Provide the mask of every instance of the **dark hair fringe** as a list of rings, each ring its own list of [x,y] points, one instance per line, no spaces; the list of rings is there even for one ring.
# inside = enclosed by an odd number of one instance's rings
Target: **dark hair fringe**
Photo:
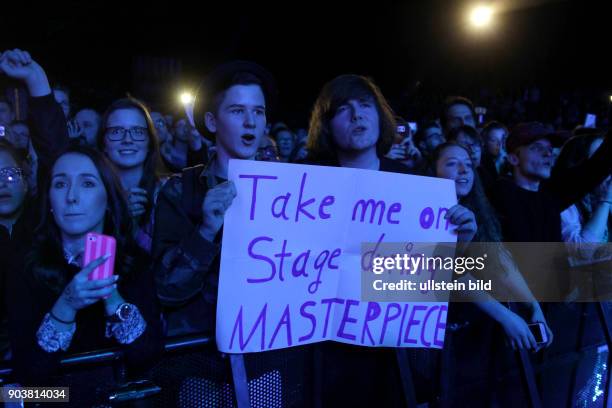
[[[325,164],[337,164],[337,150],[331,132],[330,123],[338,107],[350,100],[366,97],[372,97],[378,111],[379,119],[379,138],[377,144],[377,155],[382,158],[389,150],[396,134],[396,126],[395,115],[380,89],[370,78],[351,74],[346,74],[335,78],[324,85],[314,105],[310,118],[307,147],[309,152],[309,161]]]

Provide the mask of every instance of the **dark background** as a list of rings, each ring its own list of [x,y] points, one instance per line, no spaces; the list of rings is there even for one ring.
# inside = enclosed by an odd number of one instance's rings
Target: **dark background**
[[[466,27],[466,12],[474,2],[445,0],[422,1],[318,2],[286,2],[280,5],[262,2],[238,3],[230,1],[193,3],[169,2],[165,4],[151,3],[84,1],[45,5],[3,6],[0,48],[25,48],[48,72],[51,79],[70,86],[77,105],[93,105],[99,109],[127,91],[144,98],[156,109],[171,110],[177,108],[176,95],[180,89],[196,86],[202,76],[219,62],[234,58],[255,60],[268,68],[278,80],[282,106],[277,115],[295,126],[305,126],[311,105],[323,83],[341,73],[357,73],[372,76],[390,99],[399,113],[410,116],[409,101],[419,94],[463,94],[476,98],[480,87],[519,93],[523,87],[537,84],[543,91],[586,90],[605,98],[611,89],[609,50],[610,28],[606,2],[584,1],[510,1],[489,3],[501,10],[489,30],[477,33]]]

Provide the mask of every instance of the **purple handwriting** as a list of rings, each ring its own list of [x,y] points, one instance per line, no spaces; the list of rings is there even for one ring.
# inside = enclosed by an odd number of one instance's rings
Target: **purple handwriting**
[[[293,305],[286,305],[280,317],[276,317],[274,322],[270,322],[270,310],[266,302],[253,322],[245,318],[242,305],[238,312],[229,341],[229,349],[243,351],[252,343],[257,344],[257,349],[261,351],[278,347],[280,342],[281,347],[296,345],[316,339],[320,341],[332,339],[344,339],[359,345],[382,346],[391,340],[399,347],[406,345],[443,348],[448,306],[433,304],[385,303],[368,302],[367,307],[359,308],[360,301],[352,299],[329,298],[318,301],[310,300],[305,302],[295,310]],[[341,316],[340,323],[330,331],[332,310],[336,310],[336,316]],[[305,320],[308,324],[298,326],[306,333],[296,333],[292,324],[299,320]],[[324,318],[322,323],[317,317]]]

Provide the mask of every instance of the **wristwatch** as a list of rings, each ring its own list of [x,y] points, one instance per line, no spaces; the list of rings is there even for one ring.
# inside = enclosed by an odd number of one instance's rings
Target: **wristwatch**
[[[136,306],[132,304],[128,303],[121,303],[117,308],[115,312],[107,317],[108,321],[111,323],[119,323],[128,320],[136,310]]]

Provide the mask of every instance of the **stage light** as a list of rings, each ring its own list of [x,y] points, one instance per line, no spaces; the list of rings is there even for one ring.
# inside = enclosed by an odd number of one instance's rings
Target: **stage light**
[[[180,102],[184,105],[188,105],[193,103],[194,101],[194,97],[190,92],[186,91],[180,94]]]
[[[488,6],[481,5],[472,9],[470,16],[470,21],[473,26],[477,28],[483,28],[488,26],[491,24],[493,13],[493,9]]]

